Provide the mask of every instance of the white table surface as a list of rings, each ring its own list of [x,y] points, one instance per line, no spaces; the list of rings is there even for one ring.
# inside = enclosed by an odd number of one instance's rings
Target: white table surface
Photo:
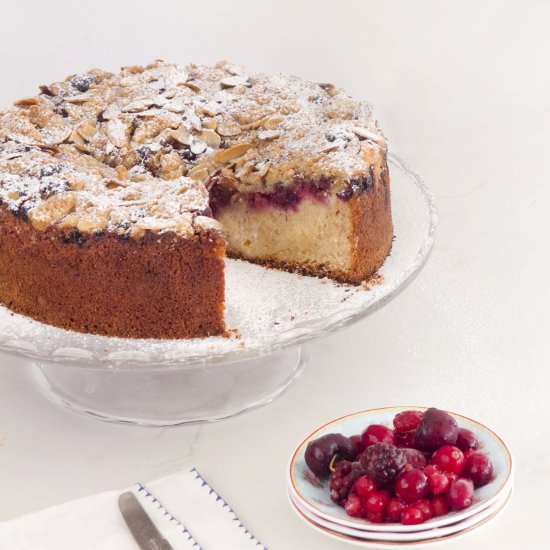
[[[543,531],[550,508],[550,326],[548,318],[550,267],[548,248],[549,175],[550,81],[548,69],[550,4],[543,1],[507,2],[415,2],[327,1],[229,2],[147,1],[8,1],[0,3],[1,70],[0,105],[36,92],[37,86],[95,66],[108,69],[158,59],[209,63],[225,57],[260,70],[290,72],[318,81],[334,82],[373,102],[392,147],[423,175],[436,195],[440,219],[436,249],[422,274],[404,293],[375,315],[331,337],[315,342],[309,369],[279,400],[262,409],[216,424],[168,429],[141,429],[105,424],[59,409],[41,396],[32,380],[28,360],[0,354],[0,520],[67,500],[153,478],[193,463],[233,505],[247,526],[273,550],[345,548],[307,528],[290,511],[285,492],[285,468],[290,451],[299,439],[322,422],[354,410],[392,404],[428,404],[459,411],[494,427],[510,444],[518,464],[513,504],[499,520],[465,539],[448,544],[448,549],[541,548],[549,536]]]

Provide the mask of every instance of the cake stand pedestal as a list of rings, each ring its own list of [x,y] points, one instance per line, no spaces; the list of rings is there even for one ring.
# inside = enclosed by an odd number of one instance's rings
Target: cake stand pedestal
[[[237,260],[226,260],[226,322],[234,336],[187,340],[133,340],[76,333],[40,323],[0,307],[0,350],[32,358],[35,378],[43,392],[53,401],[70,409],[105,421],[154,426],[169,426],[192,422],[219,420],[270,402],[279,395],[299,376],[307,362],[307,343],[366,317],[391,300],[413,280],[425,263],[433,245],[436,220],[433,200],[422,179],[395,156],[389,156],[395,239],[391,253],[380,270],[380,277],[366,286],[352,286],[270,269]]]
[[[301,373],[307,363],[307,350],[298,346],[263,356],[231,361],[216,365],[207,365],[191,369],[168,369],[153,365],[149,368],[110,370],[90,369],[77,364],[69,365],[53,363],[35,362],[32,367],[35,379],[43,392],[52,401],[71,410],[90,415],[100,420],[154,426],[178,425],[184,423],[220,420],[268,403],[280,395]]]

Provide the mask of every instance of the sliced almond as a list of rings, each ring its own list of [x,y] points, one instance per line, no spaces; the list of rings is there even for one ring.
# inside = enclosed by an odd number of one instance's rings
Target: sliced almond
[[[193,154],[198,155],[199,155],[205,152],[207,148],[207,144],[203,141],[199,139],[195,138],[191,141],[190,145],[190,149]]]
[[[222,122],[218,124],[216,128],[216,132],[222,136],[227,137],[239,135],[242,131],[240,125],[232,120],[227,122]]]
[[[248,150],[252,148],[252,144],[248,143],[241,143],[227,149],[221,150],[216,153],[215,159],[219,162],[224,163],[240,157],[245,154]]]
[[[203,128],[215,130],[217,126],[217,122],[216,120],[211,118],[211,119],[202,120],[201,123]]]
[[[181,82],[176,85],[179,87],[186,87],[193,91],[193,92],[198,93],[201,91],[201,88],[197,85],[192,82]]]
[[[234,75],[236,76],[227,77],[223,78],[220,82],[222,88],[231,88],[243,86],[249,86],[248,77],[243,75]]]
[[[329,96],[332,97],[338,94],[338,89],[333,84],[329,83],[319,83],[319,85],[322,89],[326,91]]]
[[[102,229],[106,226],[108,217],[108,211],[102,210],[96,210],[89,213],[84,214],[78,221],[76,226],[78,230],[83,233],[91,233]]]
[[[59,124],[55,124],[48,126],[44,127],[41,132],[41,141],[45,144],[49,146],[53,146],[58,145],[69,139],[72,133],[72,129],[69,125]]]
[[[372,141],[382,146],[385,146],[385,142],[384,138],[380,135],[373,132],[365,128],[355,126],[357,127],[352,128],[353,133],[357,135],[361,139],[367,139]]]
[[[218,149],[221,143],[221,139],[220,135],[216,132],[210,129],[205,129],[200,133],[200,138],[210,147],[214,149]]]
[[[64,99],[65,102],[73,104],[82,104],[90,100],[92,98],[87,94],[79,94],[81,95],[77,95],[69,97]]]
[[[95,136],[97,132],[96,121],[95,119],[87,119],[82,122],[77,126],[76,130],[81,137],[86,141],[90,141]]]
[[[124,105],[121,110],[128,113],[135,113],[145,111],[155,104],[152,98],[143,97],[141,98],[137,98]]]
[[[39,102],[38,98],[30,97],[29,98],[25,98],[18,100],[14,102],[14,106],[25,107],[35,105],[37,105]]]
[[[275,129],[276,128],[284,121],[284,117],[280,116],[274,116],[266,118],[263,124],[263,127],[269,130]]]
[[[209,176],[209,171],[207,166],[199,164],[195,166],[188,171],[187,176],[195,180],[200,181],[206,181]]]
[[[264,130],[257,133],[258,137],[260,140],[267,141],[272,140],[278,138],[281,134],[282,133],[278,130]]]
[[[129,132],[129,128],[121,119],[115,118],[116,119],[109,120],[106,125],[106,132],[107,136],[113,145],[120,148],[124,147],[128,144]]]
[[[43,231],[66,215],[73,211],[76,205],[76,196],[72,193],[63,193],[65,194],[54,195],[40,204],[36,207],[29,211],[29,218],[33,226],[39,231]]]

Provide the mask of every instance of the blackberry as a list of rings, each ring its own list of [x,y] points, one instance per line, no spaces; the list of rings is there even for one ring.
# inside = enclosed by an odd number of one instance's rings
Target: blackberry
[[[360,461],[361,465],[365,471],[373,480],[379,488],[389,484],[398,476],[406,462],[406,457],[402,450],[390,443],[380,442],[370,446],[364,451],[360,457]]]
[[[91,86],[95,84],[96,80],[94,76],[87,74],[80,75],[75,75],[71,80],[71,84],[74,88],[83,93],[88,91]]]
[[[329,477],[329,490],[331,500],[337,504],[343,506],[356,480],[360,477],[365,474],[365,472],[360,462],[351,462],[346,460],[342,460],[336,464],[334,470]]]

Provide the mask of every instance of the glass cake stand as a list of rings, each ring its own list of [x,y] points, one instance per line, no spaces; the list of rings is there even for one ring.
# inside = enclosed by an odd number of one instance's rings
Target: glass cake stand
[[[408,168],[404,162],[393,155],[389,157],[395,238],[391,254],[380,270],[380,280],[370,285],[355,287],[270,269],[237,260],[226,259],[226,323],[236,331],[231,338],[217,337],[188,340],[136,340],[81,334],[40,323],[0,306],[0,349],[32,359],[35,379],[44,393],[55,402],[71,409],[107,421],[156,426],[176,425],[191,422],[219,420],[270,402],[284,391],[307,365],[307,343],[359,320],[379,309],[410,283],[426,262],[433,244],[436,221],[433,199],[420,176]]]

